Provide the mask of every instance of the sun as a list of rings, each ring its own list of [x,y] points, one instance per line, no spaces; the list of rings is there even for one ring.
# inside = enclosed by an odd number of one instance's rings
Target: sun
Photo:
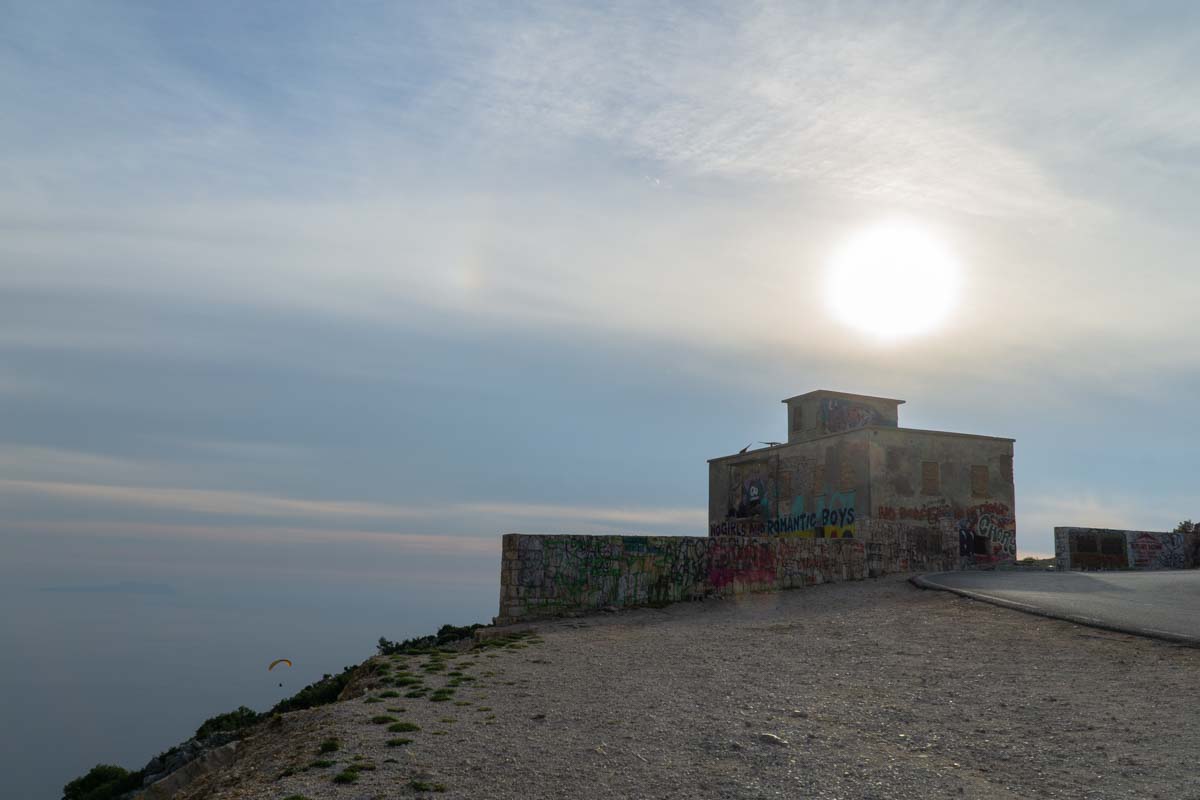
[[[950,251],[936,236],[916,223],[891,221],[865,229],[850,238],[831,259],[826,298],[834,315],[843,322],[881,339],[892,340],[925,334],[939,328],[957,304],[960,278],[959,266]]]

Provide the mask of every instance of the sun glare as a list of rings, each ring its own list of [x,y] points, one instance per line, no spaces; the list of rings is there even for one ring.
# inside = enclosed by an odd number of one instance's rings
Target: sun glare
[[[865,230],[855,235],[836,252],[831,262],[828,286],[828,301],[835,316],[845,323],[882,339],[896,339],[927,333],[937,328],[952,311],[958,296],[959,268],[949,250],[925,229],[911,223],[889,222]]]

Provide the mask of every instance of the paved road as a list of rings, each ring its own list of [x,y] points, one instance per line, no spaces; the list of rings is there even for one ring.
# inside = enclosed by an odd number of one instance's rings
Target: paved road
[[[934,573],[917,579],[929,588],[947,589],[1012,607],[1091,625],[1200,645],[1200,569],[1145,572],[1041,572],[1027,571]]]

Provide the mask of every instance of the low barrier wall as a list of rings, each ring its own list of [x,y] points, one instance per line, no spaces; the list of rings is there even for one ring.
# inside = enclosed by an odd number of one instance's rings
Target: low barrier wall
[[[1074,527],[1055,527],[1055,551],[1057,568],[1061,570],[1082,569],[1125,569],[1144,570],[1193,568],[1200,565],[1200,538],[1197,534]]]
[[[891,522],[863,521],[858,528],[862,538],[825,539],[790,537],[667,537],[539,535],[507,534],[503,538],[500,609],[497,625],[605,608],[663,604],[688,600],[786,589],[911,570],[938,571],[959,567],[959,545],[956,531]]]

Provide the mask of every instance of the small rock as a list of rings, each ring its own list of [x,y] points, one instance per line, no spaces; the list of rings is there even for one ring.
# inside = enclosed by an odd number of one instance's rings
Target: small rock
[[[618,610],[616,606],[609,605],[602,607],[602,611],[606,613],[616,613]]]
[[[790,743],[786,740],[774,734],[768,733],[760,733],[757,738],[762,742],[778,746],[788,746]]]

